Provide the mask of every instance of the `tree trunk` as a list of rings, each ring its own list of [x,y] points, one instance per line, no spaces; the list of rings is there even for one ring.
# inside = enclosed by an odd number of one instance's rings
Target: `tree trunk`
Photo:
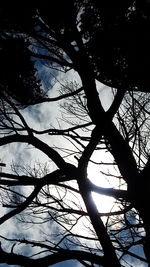
[[[150,200],[150,190],[149,182],[147,178],[148,177],[142,177],[139,173],[139,175],[137,178],[137,182],[131,185],[130,183],[128,190],[131,202],[135,208],[136,208],[139,213],[140,218],[143,220],[143,226],[145,230],[146,236],[145,235],[144,250],[145,256],[147,260],[149,265],[148,266],[150,267],[150,216],[149,212],[150,206],[149,208]]]

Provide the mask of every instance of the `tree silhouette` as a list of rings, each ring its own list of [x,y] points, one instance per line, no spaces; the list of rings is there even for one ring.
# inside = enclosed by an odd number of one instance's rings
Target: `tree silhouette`
[[[127,1],[119,7],[119,1],[115,1],[113,8],[106,3],[94,1],[71,1],[62,3],[54,0],[54,5],[49,8],[47,3],[43,8],[9,10],[1,7],[0,57],[3,68],[1,74],[0,127],[1,131],[0,144],[4,148],[12,144],[27,144],[35,149],[41,157],[44,153],[49,160],[49,164],[40,162],[33,167],[14,163],[11,170],[1,171],[0,178],[2,213],[0,224],[6,225],[8,221],[12,222],[18,218],[18,225],[31,225],[36,232],[39,227],[37,239],[24,235],[22,231],[16,236],[6,236],[1,233],[0,263],[5,263],[9,265],[32,266],[48,266],[69,260],[76,260],[83,266],[134,266],[140,262],[150,264],[150,230],[149,203],[150,199],[149,166],[149,79],[148,75],[149,63],[149,41],[148,37],[149,23],[149,1]],[[35,65],[39,63],[51,71],[63,75],[59,93],[55,92],[55,96],[51,97],[51,91],[47,93],[47,88],[42,87],[43,76],[40,83],[37,78],[40,68]],[[47,125],[41,118],[39,123],[44,124],[42,128],[37,129],[30,121],[35,115],[40,104],[43,109],[46,104],[49,111]],[[99,206],[104,204],[94,200],[93,193],[114,198],[113,210],[100,213]],[[103,174],[113,185],[107,188],[97,185],[89,177],[89,172],[91,167],[94,177],[94,170],[98,165],[99,171],[97,175],[99,183]],[[109,90],[104,86],[110,105],[105,106],[99,82],[109,86]],[[79,78],[75,81],[65,81],[64,76],[73,71],[77,73]],[[51,113],[55,114],[57,110],[61,110],[61,119],[51,121]],[[47,72],[45,79],[49,79],[50,72]],[[26,114],[30,109],[30,119]],[[104,153],[110,156],[104,159]],[[55,102],[55,109],[50,107]],[[53,138],[61,143],[53,142]]]

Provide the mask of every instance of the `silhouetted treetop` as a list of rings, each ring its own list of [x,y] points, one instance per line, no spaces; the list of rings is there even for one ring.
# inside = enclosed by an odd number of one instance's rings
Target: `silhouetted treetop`
[[[1,81],[3,81],[6,90],[10,92],[19,101],[30,103],[29,99],[36,95],[35,98],[41,94],[40,86],[35,77],[36,72],[31,57],[40,60],[46,60],[50,67],[56,67],[56,64],[65,70],[72,68],[77,69],[81,63],[86,64],[84,61],[84,54],[88,55],[89,62],[92,67],[93,74],[97,80],[107,85],[118,89],[143,91],[149,92],[150,44],[149,32],[150,26],[150,4],[147,0],[142,1],[140,0],[136,1],[130,0],[121,3],[117,0],[110,5],[107,1],[85,0],[83,1],[75,0],[61,2],[55,0],[50,7],[47,3],[41,7],[20,9],[22,7],[12,8],[0,8],[1,40],[1,50],[0,55],[3,68]]]
[[[9,7],[1,7],[0,10],[0,20],[1,30],[3,29],[7,31],[10,31],[15,33],[16,31],[18,32],[22,32],[20,31],[24,30],[28,32],[33,31],[34,24],[34,20],[35,12],[36,9],[31,7],[32,6],[24,7],[23,5],[19,5],[14,6],[13,5]]]
[[[0,40],[0,62],[1,66],[0,81],[1,91],[6,94],[10,96],[20,103],[25,105],[36,100],[42,96],[42,91],[40,87],[40,84],[36,77],[36,70],[34,67],[34,63],[31,59],[28,49],[28,43],[22,38],[14,38],[9,37]]]
[[[110,86],[118,88],[122,87],[127,89],[133,89],[145,91],[149,91],[149,74],[150,54],[149,50],[150,40],[149,36],[150,22],[150,16],[148,10],[150,11],[150,4],[146,1],[124,1],[124,3],[117,1],[113,2],[113,5],[103,1],[99,2],[97,1],[93,1],[93,6],[91,5],[91,1],[87,1],[88,3],[85,7],[85,11],[82,15],[82,20],[83,22],[81,26],[84,37],[87,41],[86,43],[87,51],[95,68],[95,76],[102,82]]]
[[[75,2],[74,0],[68,1],[63,1],[55,0],[57,1],[53,1],[53,5],[51,6],[50,7],[48,1],[47,4],[41,7],[41,6],[38,8],[39,16],[41,16],[43,20],[50,28],[55,30],[57,33],[57,31],[60,32],[63,30],[65,30],[74,26],[76,26],[72,24],[73,20],[75,23],[75,19],[77,15],[77,11],[75,7],[76,0]]]

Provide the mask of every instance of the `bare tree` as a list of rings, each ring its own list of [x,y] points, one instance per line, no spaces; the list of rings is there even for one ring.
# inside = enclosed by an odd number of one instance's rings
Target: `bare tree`
[[[1,171],[0,176],[0,181],[2,212],[0,223],[6,225],[8,221],[12,222],[17,219],[17,225],[30,225],[39,236],[35,239],[27,237],[20,232],[19,237],[13,237],[1,235],[2,246],[0,250],[0,263],[5,263],[9,265],[32,266],[48,266],[68,260],[75,260],[84,266],[135,266],[138,262],[150,265],[150,246],[149,187],[149,93],[140,93],[138,80],[129,76],[127,62],[122,68],[116,79],[112,79],[113,71],[106,74],[104,69],[97,69],[102,58],[97,49],[92,53],[91,44],[96,40],[96,33],[101,34],[107,16],[102,7],[97,7],[103,11],[100,17],[95,1],[69,1],[69,14],[65,4],[60,4],[62,8],[58,22],[52,12],[57,11],[57,0],[50,14],[46,7],[33,10],[26,9],[24,13],[30,17],[25,25],[17,12],[8,19],[10,11],[5,12],[6,18],[2,20],[1,43],[11,39],[22,45],[23,40],[28,41],[26,48],[28,50],[27,63],[32,59],[48,68],[46,79],[50,78],[50,71],[57,71],[56,76],[61,73],[67,77],[69,72],[76,72],[81,80],[69,82],[61,82],[59,94],[55,91],[55,96],[50,97],[50,92],[44,92],[35,78],[35,70],[32,62],[29,68],[29,81],[24,74],[24,69],[14,73],[22,84],[11,95],[12,85],[19,86],[11,75],[10,81],[1,79],[0,126],[0,145],[6,147],[10,144],[27,144],[38,152],[41,158],[44,153],[48,159],[48,163],[37,162],[34,167],[23,164],[14,164],[11,170]],[[31,126],[30,119],[41,103],[41,106],[48,105],[49,115],[60,109],[60,117],[53,121],[43,122],[43,128],[38,129]],[[99,207],[106,204],[94,200],[93,193],[114,198],[111,211],[101,212]],[[123,6],[119,14],[126,10],[125,23],[134,24],[135,8],[128,0],[128,5]],[[89,174],[90,170],[98,167],[97,181],[104,177],[113,185],[107,188],[95,184]],[[110,103],[109,107],[105,107],[99,84],[100,79],[106,84],[116,88],[106,95]],[[21,99],[20,91],[27,87],[30,93],[30,98]],[[140,14],[138,6],[136,14],[143,18],[143,10]],[[90,13],[91,20],[86,25],[87,17]],[[94,20],[93,14],[99,18],[99,23]],[[118,13],[114,15],[113,21],[118,19]],[[25,115],[30,109],[30,118]],[[118,68],[119,61],[115,66],[115,73]],[[55,103],[55,109],[51,108],[51,103]],[[9,244],[9,250],[3,247]],[[36,71],[40,73],[39,65]],[[108,155],[105,160],[104,153]],[[101,27],[99,33],[97,27]]]

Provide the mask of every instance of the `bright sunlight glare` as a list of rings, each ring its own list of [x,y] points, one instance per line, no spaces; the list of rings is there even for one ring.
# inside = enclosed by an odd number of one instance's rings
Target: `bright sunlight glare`
[[[88,177],[94,184],[103,188],[113,188],[118,187],[118,179],[116,179],[110,175],[110,177],[109,177],[109,173],[114,173],[114,166],[112,165],[112,158],[104,151],[95,151],[92,157],[88,167]],[[98,209],[100,213],[107,213],[112,211],[117,208],[116,200],[112,197],[92,192],[92,196]],[[105,163],[111,163],[110,165],[108,164],[108,165]],[[105,175],[105,173],[108,174],[108,175]]]

